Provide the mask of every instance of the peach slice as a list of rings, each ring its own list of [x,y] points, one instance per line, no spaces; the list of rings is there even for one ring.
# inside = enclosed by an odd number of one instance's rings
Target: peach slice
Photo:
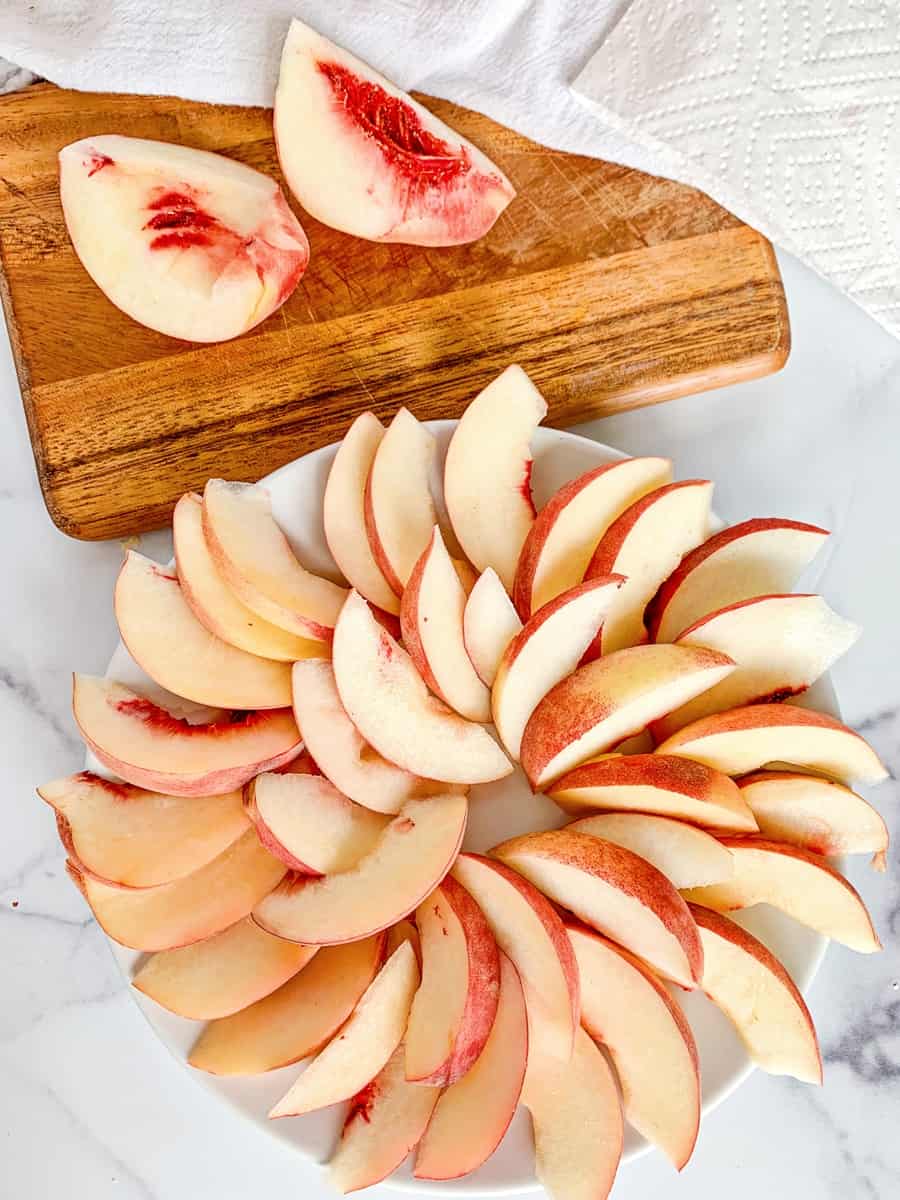
[[[491,720],[491,699],[489,691],[477,674],[465,646],[463,624],[467,594],[436,524],[429,542],[412,571],[402,597],[400,616],[403,642],[421,676],[432,692],[462,716],[472,721],[485,723]]]
[[[691,910],[699,928],[704,950],[703,991],[733,1023],[751,1059],[764,1070],[772,1074],[792,1076],[803,1082],[822,1084],[822,1062],[812,1018],[802,996],[782,964],[760,941],[734,922],[714,911],[692,904]]]
[[[266,621],[242,603],[232,591],[217,568],[203,532],[201,496],[188,492],[178,502],[173,513],[173,534],[177,574],[182,594],[196,617],[213,635],[239,649],[263,658],[286,662],[312,657],[321,657],[327,652],[322,643],[296,635]]]
[[[523,733],[530,717],[539,703],[555,685],[574,671],[614,603],[619,590],[626,581],[619,575],[606,578],[597,578],[579,585],[557,596],[535,612],[509,644],[499,665],[491,695],[494,724],[507,751],[514,759],[519,760]]]
[[[648,640],[644,620],[645,610],[660,586],[686,553],[703,541],[708,535],[713,484],[706,480],[689,480],[666,485],[645,494],[622,513],[609,527],[596,547],[585,574],[585,579],[614,574],[624,575],[627,580],[592,649],[592,655],[604,654]]]
[[[464,612],[463,629],[466,650],[478,676],[485,685],[492,687],[504,651],[523,626],[508,595],[495,571],[488,567],[478,578],[468,596]]]
[[[76,674],[73,678],[73,714],[82,736],[99,761],[130,784],[176,796],[220,795],[240,787],[260,771],[271,770],[294,759],[303,747],[290,709],[228,714],[206,724],[189,724],[121,684],[104,679]]]
[[[217,796],[174,797],[106,779],[87,771],[40,786],[37,794],[55,809],[61,841],[84,872],[104,882],[129,888],[150,888],[185,877],[215,858],[247,830],[248,824],[241,806],[241,793],[236,791]]]
[[[156,953],[140,968],[132,981],[134,987],[170,1011],[189,1019],[210,1020],[226,1017],[258,1001],[276,990],[305,966],[318,950],[273,937],[261,930],[247,917],[205,941]]]
[[[453,789],[443,783],[424,779],[400,768],[383,758],[361,736],[341,704],[331,663],[322,661],[303,661],[295,664],[293,672],[293,695],[295,716],[308,750],[324,774],[342,792],[354,801],[376,812],[395,815],[407,800],[441,794]]]
[[[394,615],[399,613],[398,597],[387,581],[371,549],[366,527],[365,502],[367,480],[378,449],[385,435],[385,428],[375,414],[369,411],[361,414],[353,421],[340,443],[331,466],[325,488],[323,502],[324,531],[330,552],[345,579],[371,603]]]
[[[519,553],[535,517],[530,482],[533,462],[530,447],[531,435],[547,414],[547,403],[521,367],[512,364],[486,386],[465,410],[450,441],[444,467],[444,496],[451,523],[464,553],[480,572],[492,566],[508,592],[512,589]]]
[[[667,816],[726,832],[756,832],[757,823],[738,787],[729,777],[702,764],[673,756],[641,753],[632,755],[611,754],[583,764],[569,772],[550,787],[549,795],[564,811],[576,815],[595,810],[637,811]]]
[[[403,942],[386,962],[359,1001],[337,1038],[327,1043],[268,1114],[272,1118],[301,1115],[353,1097],[375,1078],[391,1057],[403,1038],[413,996],[419,981],[419,968],[411,944]]]
[[[737,781],[741,793],[757,820],[760,832],[768,839],[786,842],[823,855],[838,855],[850,853],[873,853],[875,869],[885,870],[885,856],[889,843],[888,830],[880,814],[866,801],[848,788],[831,780],[803,773],[780,771],[762,771],[745,776]]]
[[[554,902],[570,910],[589,925],[631,951],[669,979],[690,990],[699,982],[702,969],[702,952],[696,928],[685,903],[670,881],[655,867],[631,850],[568,828],[518,836],[500,844],[489,853],[524,876]]]
[[[422,962],[421,942],[418,931],[414,923],[408,919],[402,919],[390,927],[386,932],[386,958],[390,956],[403,941],[409,941],[413,948],[420,966]]]
[[[685,890],[686,899],[718,911],[742,909],[761,903],[770,904],[806,926],[861,953],[873,953],[882,948],[865,905],[852,885],[821,856],[794,846],[754,837],[724,837],[723,842],[731,851],[734,862],[734,873],[731,879],[719,884]]]
[[[713,650],[679,646],[642,646],[628,648],[584,665],[552,688],[537,706],[526,724],[521,746],[521,764],[534,790],[543,790],[585,760],[608,749],[722,680],[735,668],[731,659]]]
[[[416,909],[416,922],[421,940],[422,980],[412,1004],[406,1036],[406,1077],[412,1082],[445,1086],[455,1083],[469,1070],[487,1042],[497,1009],[499,988],[499,950],[486,918],[472,897],[451,875]]]
[[[133,890],[102,883],[84,873],[71,861],[66,864],[69,874],[82,892],[98,923],[108,936],[123,946],[144,951],[166,950],[189,945],[213,936],[249,914],[252,908],[278,884],[285,872],[285,865],[264,850],[251,828],[213,860],[186,877],[154,888]]]
[[[653,641],[670,642],[702,616],[755,596],[790,592],[800,576],[821,548],[828,535],[826,530],[804,523],[776,518],[756,518],[724,529],[687,553],[660,588],[647,613],[649,633]]]
[[[375,452],[367,478],[364,497],[364,518],[371,553],[381,572],[396,596],[401,596],[416,563],[427,546],[437,519],[429,478],[436,451],[436,441],[433,435],[407,408],[401,408],[394,417]]]
[[[615,1078],[606,1059],[585,1031],[579,1027],[570,1061],[564,1063],[550,1056],[530,1055],[522,1101],[531,1114],[534,1133],[536,1174],[551,1200],[605,1200],[611,1190],[621,1156],[623,1141],[622,1110]]]
[[[558,914],[545,897],[524,878],[501,862],[470,853],[462,853],[454,864],[451,874],[472,896],[487,918],[500,948],[512,961],[521,979],[529,1015],[529,1029],[537,1021],[537,1031],[544,1051],[566,1061],[570,1056],[579,1018],[579,986],[574,954]]]
[[[203,500],[203,531],[215,564],[228,585],[245,606],[267,621],[304,639],[329,641],[339,612],[347,593],[345,589],[308,571],[297,559],[286,537],[274,519],[269,493],[258,485],[210,479],[205,486]]]
[[[845,782],[856,780],[872,785],[887,778],[887,772],[874,750],[862,737],[831,716],[813,710],[782,704],[762,703],[718,713],[691,723],[674,734],[657,747],[658,753],[688,757],[731,775],[743,775],[772,763],[787,763],[827,775]]]
[[[691,1029],[676,1001],[652,971],[637,958],[600,935],[576,924],[566,927],[576,955],[582,986],[582,1023],[587,1032],[608,1050],[620,1082],[625,1119],[645,1138],[663,1151],[680,1171],[693,1153],[701,1116],[700,1069],[698,1053]]]
[[[730,656],[736,664],[735,672],[716,686],[655,723],[654,734],[661,740],[693,721],[710,714],[749,703],[777,701],[803,692],[832,666],[858,639],[861,629],[832,611],[819,595],[788,595],[758,596],[705,616],[678,636],[674,644],[708,647]]]
[[[284,44],[274,110],[275,135],[280,163],[289,187],[309,214],[332,227],[368,240],[448,247],[477,240],[486,233],[516,193],[509,181],[484,154],[370,66],[299,21],[293,19]]]
[[[408,802],[385,827],[375,846],[349,869],[321,877],[290,875],[255,907],[253,915],[259,925],[278,936],[309,944],[333,944],[365,937],[391,925],[414,910],[445,876],[460,846],[466,825],[467,798],[459,793]]]
[[[732,856],[726,847],[709,833],[684,822],[662,816],[639,813],[606,813],[586,817],[569,824],[565,829],[594,836],[624,847],[648,861],[666,876],[677,890],[728,881],[734,874]]]
[[[458,1178],[475,1170],[487,1160],[502,1140],[516,1109],[524,1080],[528,1053],[528,1025],[523,988],[517,972],[510,959],[501,952],[499,1000],[495,1018],[483,1050],[464,1076],[441,1094],[417,1151],[414,1174],[417,1179],[444,1180]]]
[[[400,1165],[419,1142],[428,1124],[441,1092],[440,1087],[408,1082],[404,1072],[404,1050],[400,1045],[382,1069],[350,1102],[338,1145],[329,1163],[329,1180],[338,1191],[344,1194],[374,1185],[384,1179]]]
[[[221,155],[179,145],[114,135],[84,138],[63,148],[59,154],[60,193],[67,229],[82,265],[111,302],[137,322],[170,336],[196,342],[214,342],[233,338],[267,318],[292,294],[309,261],[308,239],[274,180]]]
[[[232,709],[283,708],[291,703],[290,669],[287,664],[264,659],[234,647],[211,633],[195,616],[184,597],[176,575],[134,551],[128,551],[115,586],[114,606],[120,634],[130,654],[149,677],[168,691],[201,704]]]
[[[253,1075],[290,1065],[318,1052],[342,1027],[371,983],[382,961],[384,934],[372,938],[319,950],[307,967],[266,997],[228,1017],[222,1018],[207,1025],[192,1048],[188,1061],[195,1068],[220,1076]]]
[[[360,734],[387,760],[414,774],[460,784],[471,784],[503,778],[514,768],[492,737],[482,726],[465,720],[430,695],[407,652],[376,621],[367,603],[357,593],[352,591],[338,619],[333,645],[333,663],[335,680],[342,705]]]
[[[247,784],[244,791],[244,807],[263,845],[290,868],[304,874],[319,875],[348,870],[375,846],[389,821],[386,817],[354,803],[341,793],[324,777],[311,774],[263,773]]]
[[[648,457],[626,459],[597,466],[562,486],[551,498],[537,516],[520,553],[513,588],[513,600],[522,620],[564,591],[581,582],[598,543],[609,527],[624,511],[648,492],[658,489],[671,481],[672,463],[665,459]]]

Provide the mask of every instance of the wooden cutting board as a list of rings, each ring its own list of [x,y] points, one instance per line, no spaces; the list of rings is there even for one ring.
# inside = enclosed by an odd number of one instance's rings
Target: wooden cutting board
[[[310,239],[313,259],[300,287],[280,311],[241,339],[208,347],[183,343],[141,327],[111,305],[84,272],[67,238],[57,192],[56,153],[63,145],[87,135],[112,132],[180,142],[226,154],[279,177],[268,110],[203,105],[169,98],[77,93],[42,85],[0,99],[0,284],[40,480],[49,513],[62,530],[80,539],[122,535],[166,524],[176,497],[213,475],[251,480],[319,445],[339,439],[353,416],[369,406],[384,418],[405,403],[421,418],[454,415],[509,362],[520,362],[547,395],[552,424],[562,425],[773,372],[785,363],[790,330],[779,272],[769,242],[697,191],[611,164],[550,151],[473,112],[439,101],[425,103],[495,159],[520,193],[487,237],[472,246],[436,250],[368,243],[336,232],[299,213]]]

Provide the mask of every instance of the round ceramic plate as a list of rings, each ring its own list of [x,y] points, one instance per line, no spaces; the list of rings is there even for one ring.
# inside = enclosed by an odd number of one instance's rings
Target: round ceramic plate
[[[318,1162],[328,1161],[343,1115],[343,1105],[296,1119],[267,1121],[266,1113],[299,1073],[296,1065],[255,1077],[220,1078],[190,1069],[195,1079],[265,1131]],[[274,513],[302,561],[312,570],[340,580],[323,535],[322,495],[336,446],[328,446],[286,465],[262,481],[271,492]],[[532,795],[520,770],[501,782],[472,788],[465,849],[481,851],[512,835],[563,824],[566,818],[549,799]],[[731,1024],[701,994],[677,992],[694,1032],[700,1052],[704,1114],[725,1099],[747,1076],[752,1068]],[[536,1188],[528,1116],[520,1109],[497,1152],[476,1173],[452,1182],[431,1184],[413,1180],[408,1163],[387,1182],[400,1189],[447,1194],[500,1194]],[[573,434],[540,427],[534,437],[533,490],[539,508],[561,484],[596,466],[624,456],[618,451]],[[765,906],[741,915],[739,921],[763,940],[782,961],[801,989],[807,988],[824,955],[824,939]],[[161,1039],[183,1065],[201,1025],[173,1015],[134,990],[132,995]],[[110,662],[107,675],[165,700],[166,694],[148,680],[120,643]],[[806,702],[838,715],[830,685],[824,680],[805,697]],[[440,465],[456,421],[428,422],[438,440]],[[648,1149],[648,1144],[629,1128],[626,1135],[623,1164]],[[113,951],[128,979],[141,955],[112,943]],[[439,471],[433,480],[435,495],[441,497]],[[176,710],[186,712],[183,700]]]

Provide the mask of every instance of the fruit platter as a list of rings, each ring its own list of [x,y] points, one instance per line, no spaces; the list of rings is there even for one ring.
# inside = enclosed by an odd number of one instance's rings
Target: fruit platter
[[[39,789],[56,811],[71,870],[159,1035],[198,1078],[251,1118],[325,1164],[336,1189],[349,1192],[382,1181],[448,1191],[512,1190],[540,1181],[554,1197],[607,1194],[621,1162],[653,1144],[680,1169],[691,1156],[705,1112],[737,1085],[753,1065],[817,1085],[822,1071],[812,1016],[802,997],[829,937],[866,954],[880,947],[862,901],[840,872],[841,855],[862,852],[882,867],[888,838],[879,814],[850,788],[885,776],[874,750],[840,721],[826,673],[859,632],[818,597],[791,591],[828,537],[821,528],[770,516],[723,526],[707,480],[674,481],[665,457],[634,458],[541,425],[546,405],[526,374],[512,365],[474,399],[461,420],[423,424],[402,408],[386,428],[372,413],[356,418],[343,439],[252,485],[215,480],[176,506],[171,566],[128,552],[113,598],[122,641],[105,679],[75,676],[74,713],[90,753],[86,772]]]

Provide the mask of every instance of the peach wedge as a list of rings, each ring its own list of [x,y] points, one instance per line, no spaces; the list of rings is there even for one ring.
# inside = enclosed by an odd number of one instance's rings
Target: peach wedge
[[[761,903],[769,904],[823,935],[862,953],[873,953],[882,948],[864,904],[853,886],[821,856],[797,847],[756,837],[727,837],[722,840],[734,857],[734,875],[723,883],[686,890],[685,895],[688,900],[719,911],[743,909]]]
[[[342,1027],[371,983],[382,962],[384,934],[371,938],[319,950],[309,964],[275,991],[230,1016],[210,1022],[193,1045],[188,1061],[193,1067],[215,1075],[236,1076],[255,1075],[292,1064],[318,1052]],[[309,947],[302,947],[299,952],[307,954]]]
[[[228,713],[206,724],[189,724],[121,684],[96,677],[75,675],[73,679],[73,713],[82,737],[103,765],[133,785],[176,796],[220,795],[238,788],[261,771],[274,769],[294,759],[303,748],[291,711],[282,709],[254,712]]]
[[[521,764],[534,790],[545,790],[569,770],[595,755],[605,751],[724,679],[735,667],[731,659],[717,652],[695,647],[641,646],[624,649],[582,666],[551,689],[537,705],[525,728],[521,748]]]
[[[493,568],[487,568],[478,578],[468,596],[464,613],[464,640],[467,652],[479,678],[489,687],[493,684],[503,654],[512,639],[522,629],[522,624],[502,583]]]
[[[727,881],[735,873],[732,857],[727,848],[711,834],[690,824],[659,815],[626,812],[599,814],[582,818],[567,825],[565,829],[601,838],[632,851],[653,865],[667,877],[677,890]]]
[[[831,716],[812,710],[779,703],[761,703],[719,713],[693,722],[668,738],[657,747],[658,753],[691,758],[732,776],[746,774],[772,763],[786,763],[833,777],[844,782],[856,780],[868,784],[878,783],[887,777],[887,772],[874,750],[862,737]]]
[[[248,822],[242,808],[239,790],[216,796],[173,797],[107,779],[87,771],[38,787],[38,795],[55,809],[62,842],[83,871],[104,882],[128,888],[151,888],[187,876],[215,858],[247,830]]]
[[[735,782],[720,772],[692,760],[659,754],[640,753],[635,755],[610,754],[585,763],[558,779],[549,789],[549,795],[564,811],[576,815],[597,810],[636,811],[668,816],[712,829],[738,833],[757,831],[757,822]]]
[[[704,949],[704,973],[701,988],[733,1023],[752,1060],[764,1070],[772,1074],[793,1076],[803,1082],[822,1084],[822,1064],[815,1029],[808,1009],[799,991],[780,962],[762,943],[733,921],[717,912],[692,904],[691,909],[698,926]]]
[[[667,978],[690,990],[698,984],[702,969],[702,953],[696,927],[683,899],[668,879],[655,866],[631,851],[599,838],[567,829],[521,835],[498,845],[490,853],[529,880],[551,900],[574,913],[593,928],[630,950]]]
[[[421,940],[422,980],[412,1005],[406,1036],[406,1076],[411,1082],[447,1086],[464,1076],[482,1051],[493,1024],[497,1008],[499,988],[499,954],[495,938],[481,909],[467,892],[451,875],[416,909],[416,923]]]
[[[177,575],[133,551],[129,551],[116,582],[114,604],[120,635],[131,656],[153,681],[174,694],[201,704],[224,708],[247,709],[285,708],[291,701],[290,667],[287,663],[270,661],[235,647],[211,633],[197,618],[184,597]]]
[[[252,915],[259,925],[278,936],[309,944],[334,944],[368,936],[395,923],[414,910],[441,881],[456,857],[464,833],[467,813],[467,798],[459,793],[409,801],[385,827],[372,849],[348,869],[319,877],[291,874],[256,906]]]

